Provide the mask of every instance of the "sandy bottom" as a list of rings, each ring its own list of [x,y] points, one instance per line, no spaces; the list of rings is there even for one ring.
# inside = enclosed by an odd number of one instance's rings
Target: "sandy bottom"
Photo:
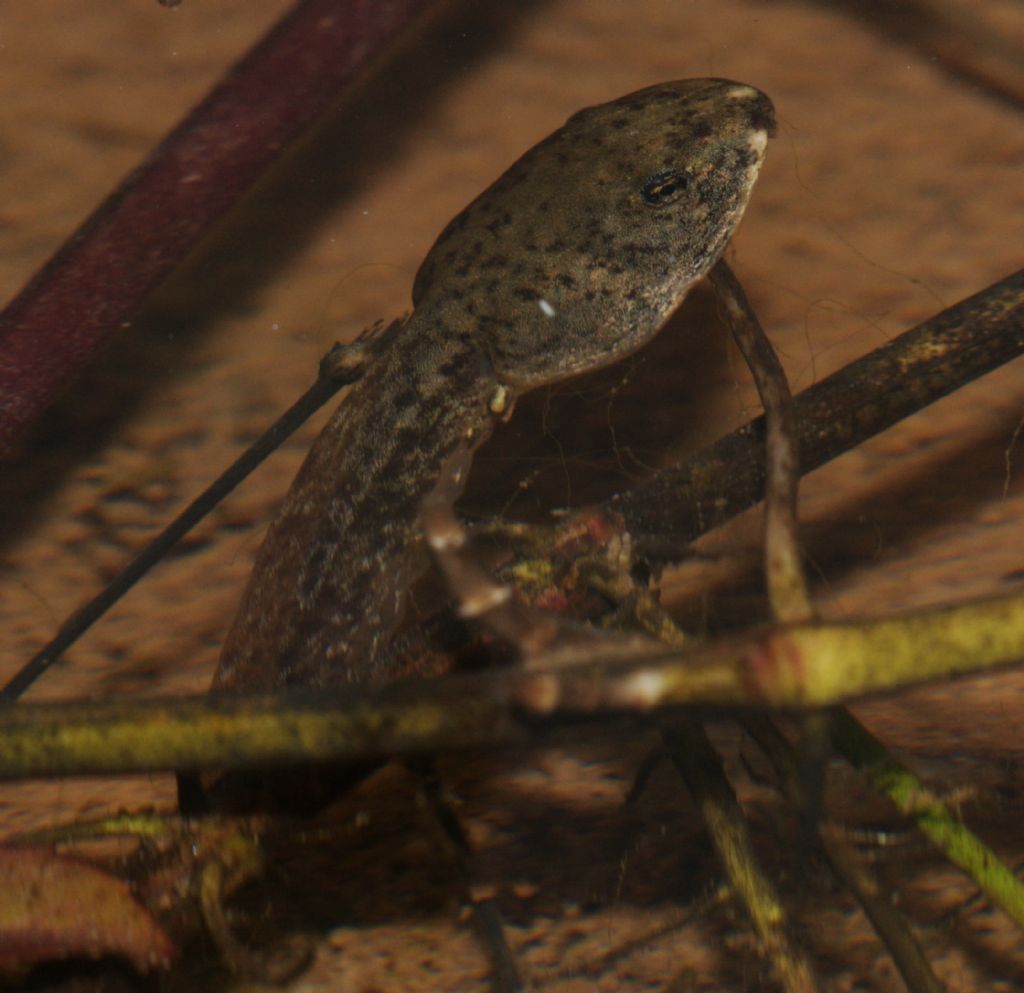
[[[781,128],[731,257],[798,390],[1019,266],[1024,140],[1018,107],[831,5],[727,0],[712,4],[554,0],[489,14],[478,4],[414,39],[401,59],[280,170],[140,316],[78,392],[49,417],[22,461],[0,472],[0,673],[9,673],[308,384],[326,347],[406,308],[414,269],[443,224],[518,155],[575,110],[664,78],[718,74],[757,84],[776,100]],[[517,755],[442,758],[442,770],[478,851],[475,886],[496,894],[513,947],[536,990],[772,990],[742,910],[720,891],[721,873],[682,784],[666,763],[633,806],[623,801],[653,738],[640,736]],[[276,2],[99,5],[57,0],[5,0],[0,29],[7,80],[0,108],[0,294],[9,297],[112,186],[286,5]],[[825,615],[851,617],[1002,591],[1020,579],[1024,503],[1016,435],[1024,408],[1019,362],[954,395],[809,478],[803,506],[816,596]],[[280,849],[275,876],[247,904],[268,906],[271,920],[319,934],[315,961],[292,990],[486,990],[487,963],[462,909],[453,857],[406,774],[391,766]],[[660,340],[621,367],[528,399],[481,454],[467,504],[514,518],[593,499],[644,475],[672,450],[692,450],[754,414],[757,401],[707,294],[696,293]],[[32,699],[155,695],[203,690],[261,535],[323,414],[232,497],[32,691]],[[860,711],[871,727],[941,788],[973,787],[963,813],[1007,861],[1021,859],[1022,675],[1010,672],[876,702]],[[899,991],[901,983],[860,913],[822,870],[801,874],[792,820],[780,804],[753,746],[728,727],[715,730],[765,860],[792,909],[795,929],[837,991]],[[1024,985],[1022,934],[910,834],[868,852],[950,990],[1013,990]],[[701,545],[711,555],[666,577],[666,593],[687,619],[745,616],[756,593],[757,515],[747,515]],[[0,789],[0,830],[11,831],[109,810],[173,803],[171,778],[15,784]],[[899,826],[848,771],[835,768],[829,809],[863,827]],[[1024,34],[1018,5],[991,3],[985,12],[1007,39]],[[193,971],[166,988],[191,988]]]

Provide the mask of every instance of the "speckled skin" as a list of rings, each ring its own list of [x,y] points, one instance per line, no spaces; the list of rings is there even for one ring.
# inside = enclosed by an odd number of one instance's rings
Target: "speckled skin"
[[[413,314],[349,394],[314,444],[258,554],[256,564],[222,653],[213,686],[218,689],[267,689],[290,684],[323,684],[381,678],[383,650],[401,618],[405,593],[425,562],[419,525],[420,510],[451,456],[471,452],[486,438],[496,417],[523,391],[611,363],[645,344],[720,256],[743,213],[774,125],[772,104],[759,90],[726,80],[700,79],[661,84],[577,113],[560,129],[528,152],[445,228],[414,280]]]

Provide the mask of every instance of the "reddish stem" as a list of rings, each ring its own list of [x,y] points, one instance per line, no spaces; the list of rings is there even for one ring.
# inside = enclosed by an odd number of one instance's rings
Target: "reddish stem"
[[[283,150],[323,114],[430,0],[300,0],[91,215],[0,314],[0,457],[11,456],[33,422],[127,323],[156,285],[171,273],[214,222],[239,200]]]

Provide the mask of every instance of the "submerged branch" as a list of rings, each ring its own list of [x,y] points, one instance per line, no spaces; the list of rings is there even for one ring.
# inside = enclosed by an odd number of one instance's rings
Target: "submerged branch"
[[[387,3],[340,3],[336,0],[301,0],[226,74],[221,81],[89,217],[0,314],[0,458],[12,453],[33,421],[129,321],[151,291],[177,267],[196,244],[308,128],[335,103],[428,4],[427,0],[393,0]]]
[[[1023,269],[951,307],[802,392],[794,400],[801,471],[807,473],[1024,352],[1024,273]],[[765,480],[765,429],[763,416],[726,436],[677,467],[664,470],[646,482],[603,503],[601,510],[621,518],[634,539],[637,555],[656,561],[670,561],[685,555],[689,542],[763,499]]]
[[[203,697],[105,703],[24,704],[0,711],[0,777],[7,779],[74,774],[138,772],[200,767],[234,768],[318,761],[348,761],[422,751],[538,742],[546,729],[587,719],[611,719],[673,706],[726,708],[769,707],[795,710],[826,706],[938,679],[983,671],[1024,659],[1024,592],[858,623],[819,623],[767,629],[685,652],[639,638],[594,641],[538,656],[531,670],[504,669],[407,682],[376,689],[310,689],[277,695]]]
[[[951,813],[942,799],[929,789],[908,769],[890,754],[878,740],[846,711],[837,715],[832,732],[837,747],[851,764],[860,771],[954,864],[966,872],[992,902],[1003,909],[1018,925],[1024,927],[1024,885],[990,848],[986,845],[960,820]]]

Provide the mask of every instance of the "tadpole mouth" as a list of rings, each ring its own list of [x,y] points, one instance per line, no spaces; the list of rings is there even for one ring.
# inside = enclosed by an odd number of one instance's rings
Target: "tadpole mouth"
[[[762,94],[762,99],[758,101],[758,106],[752,110],[752,126],[764,131],[770,139],[777,136],[777,125],[774,107],[769,98]]]
[[[735,100],[749,101],[750,105],[747,109],[750,126],[754,130],[764,131],[768,138],[776,137],[777,127],[774,105],[769,97],[765,93],[753,86],[746,84],[735,84],[734,88],[729,91],[728,96]]]
[[[768,138],[775,138],[777,131],[777,125],[774,105],[768,96],[761,91],[751,88],[756,95],[750,108],[750,121],[753,128],[764,131]]]

